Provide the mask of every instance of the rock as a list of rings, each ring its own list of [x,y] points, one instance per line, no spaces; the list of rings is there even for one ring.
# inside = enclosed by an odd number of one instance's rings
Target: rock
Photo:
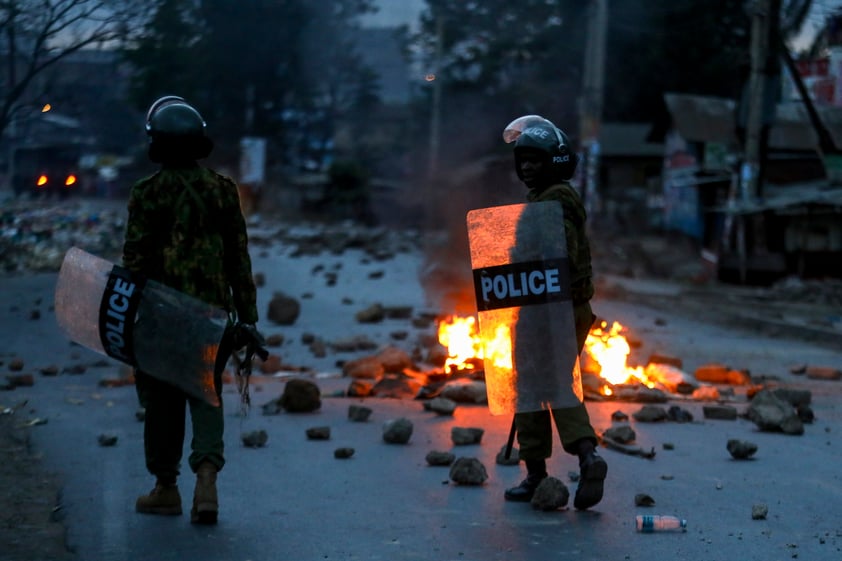
[[[766,520],[768,513],[768,505],[761,503],[756,504],[752,505],[752,510],[751,514],[752,520]]]
[[[647,494],[640,493],[635,495],[634,500],[636,506],[645,507],[651,507],[656,504],[654,498]]]
[[[347,459],[352,457],[355,453],[355,449],[350,447],[341,447],[334,450],[334,458],[339,459]]]
[[[41,369],[40,368],[40,372],[43,376],[52,377],[59,375],[59,369],[57,365],[50,365]]]
[[[456,402],[450,399],[442,397],[437,397],[425,402],[423,406],[425,410],[430,411],[443,416],[452,416],[454,413],[457,406]]]
[[[386,373],[402,373],[405,369],[413,367],[413,363],[408,353],[403,350],[393,346],[389,346],[378,353],[375,358],[382,364],[383,368]]]
[[[417,379],[413,377],[401,375],[387,374],[374,384],[371,391],[373,396],[394,398],[401,399],[414,399],[419,393],[422,387],[422,383]]]
[[[724,420],[736,420],[738,415],[735,407],[723,405],[717,405],[713,406],[703,406],[703,415],[705,419]]]
[[[694,390],[691,396],[693,400],[700,401],[717,401],[721,399],[721,393],[717,387],[710,385],[704,385]]]
[[[19,358],[13,358],[8,365],[9,370],[13,372],[19,372],[23,370],[24,366],[24,361]]]
[[[809,405],[811,403],[812,393],[810,390],[798,388],[777,387],[772,390],[775,396],[786,401],[797,408],[803,406]]]
[[[736,439],[729,439],[727,443],[727,449],[728,451],[734,459],[741,460],[749,459],[757,450],[757,445],[753,443]]]
[[[18,374],[16,375],[10,375],[6,376],[8,384],[11,388],[20,387],[30,387],[34,386],[35,382],[33,374]]]
[[[698,382],[691,376],[679,368],[669,364],[649,363],[644,370],[646,376],[653,380],[657,380],[659,384],[665,388],[668,392],[675,393],[689,394],[698,386]]]
[[[364,422],[368,420],[372,412],[372,409],[364,406],[353,404],[349,406],[348,413],[348,417],[350,421],[357,422]]]
[[[425,458],[429,466],[450,466],[455,460],[455,454],[445,451],[430,451]]]
[[[634,442],[636,438],[636,434],[632,427],[626,424],[627,425],[622,425],[611,427],[605,430],[602,437],[609,438],[623,444]]]
[[[747,413],[748,419],[755,423],[761,431],[780,431],[787,434],[800,435],[804,432],[803,424],[794,407],[786,401],[777,397],[773,391],[763,390],[754,395],[750,403]]]
[[[331,430],[329,426],[319,426],[317,427],[313,427],[306,429],[306,435],[309,440],[330,440]]]
[[[668,416],[666,411],[663,407],[651,405],[645,405],[638,411],[632,414],[634,419],[640,422],[658,422],[666,420]]]
[[[456,427],[451,428],[451,439],[454,445],[465,445],[480,444],[482,437],[484,433],[484,429],[480,428]]]
[[[807,366],[805,373],[807,378],[822,380],[838,380],[842,379],[842,370],[827,366]]]
[[[266,343],[267,347],[277,347],[281,346],[284,342],[285,338],[283,334],[271,334],[266,337]]]
[[[360,323],[378,323],[383,321],[385,317],[385,311],[382,305],[378,303],[375,303],[367,308],[359,311],[355,315],[356,320]]]
[[[118,440],[118,436],[111,434],[100,434],[98,437],[98,443],[103,447],[110,447],[116,445]]]
[[[368,397],[372,395],[373,383],[362,380],[355,380],[350,383],[346,394],[350,397]]]
[[[342,368],[343,376],[358,379],[379,379],[384,375],[385,370],[381,362],[375,357],[368,356],[346,362]]]
[[[669,408],[667,412],[668,420],[680,423],[693,422],[693,415],[688,410],[676,405],[674,405]]]
[[[455,461],[451,467],[449,475],[450,479],[457,484],[466,485],[481,485],[489,478],[485,466],[476,458],[460,457]]]
[[[252,448],[264,447],[268,440],[268,434],[266,430],[258,430],[252,431],[242,434],[241,440],[244,446]]]
[[[716,384],[745,385],[751,384],[751,379],[748,372],[732,369],[724,365],[716,363],[701,365],[695,371],[695,378],[700,381]]]
[[[301,309],[300,303],[294,298],[277,291],[273,296],[269,303],[266,318],[279,325],[293,325],[299,316]]]
[[[279,399],[279,404],[287,411],[292,413],[307,412],[315,411],[321,407],[320,390],[318,386],[313,382],[309,380],[298,378],[288,380],[285,386],[283,393]]]
[[[282,368],[282,363],[281,359],[278,355],[274,354],[269,354],[266,360],[260,362],[259,367],[260,372],[264,374],[273,374],[280,371]]]
[[[405,444],[409,442],[413,431],[413,423],[405,417],[389,420],[384,423],[383,430],[383,440],[388,443],[393,444]]]
[[[625,413],[621,411],[617,411],[613,412],[611,416],[612,421],[617,422],[626,422],[629,420],[629,416]]]
[[[507,445],[504,444],[500,449],[496,456],[495,460],[496,464],[501,465],[518,465],[520,461],[519,458],[519,450],[514,446],[513,446],[507,459],[506,452]]]
[[[678,369],[683,369],[683,362],[681,358],[665,355],[657,353],[652,353],[648,359],[647,364],[666,364],[674,367]]]
[[[441,392],[440,396],[450,399],[458,403],[470,403],[479,404],[487,402],[487,394],[486,386],[484,382],[460,379],[446,383]]]
[[[570,494],[568,489],[562,481],[552,476],[548,476],[542,480],[536,489],[531,502],[533,509],[549,512],[560,509],[567,505]]]

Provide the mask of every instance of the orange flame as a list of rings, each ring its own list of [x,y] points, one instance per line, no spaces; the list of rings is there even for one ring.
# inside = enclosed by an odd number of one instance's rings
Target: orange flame
[[[644,383],[650,387],[654,384],[649,382],[643,367],[632,367],[627,365],[627,359],[631,349],[627,339],[622,333],[624,326],[616,321],[606,330],[608,323],[604,321],[592,328],[585,342],[585,351],[590,358],[599,365],[599,376],[610,384],[620,384],[632,382]],[[611,389],[607,387],[603,388],[605,395],[611,395]]]
[[[510,329],[505,325],[498,325],[493,340],[483,340],[479,332],[476,318],[472,316],[450,316],[438,324],[438,341],[448,350],[448,357],[445,364],[445,371],[473,371],[476,363],[486,358],[491,359],[496,367],[512,369],[512,345]],[[610,386],[618,384],[641,383],[653,388],[657,381],[649,378],[641,366],[633,367],[626,364],[631,348],[623,332],[626,328],[616,320],[608,329],[608,323],[604,321],[592,328],[587,337],[584,350],[592,363],[598,364],[598,374],[607,384],[601,389],[605,395],[613,394]]]

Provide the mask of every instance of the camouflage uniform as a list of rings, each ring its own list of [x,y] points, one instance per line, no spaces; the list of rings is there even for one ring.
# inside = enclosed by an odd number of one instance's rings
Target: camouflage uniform
[[[585,230],[586,212],[579,196],[570,184],[565,182],[553,185],[539,192],[531,189],[527,196],[529,202],[556,200],[563,205],[564,225],[569,261],[574,320],[579,354],[581,353],[586,339],[595,318],[589,302],[594,293],[589,242]],[[550,457],[552,449],[552,426],[550,412],[546,411],[519,413],[515,414],[520,460],[542,460]],[[569,408],[552,409],[552,413],[564,450],[571,454],[577,454],[577,443],[582,439],[590,439],[596,444],[596,435],[590,423],[589,416],[584,404]]]
[[[237,186],[232,180],[195,163],[174,167],[165,166],[154,175],[138,182],[132,188],[128,207],[129,215],[123,251],[123,264],[130,270],[226,310],[237,322],[257,323],[256,288],[253,280],[245,221],[240,206]],[[184,393],[173,386],[137,371],[136,386],[141,405],[146,409],[144,440],[147,469],[163,481],[176,481],[182,456],[185,431],[185,403],[189,404],[193,431],[189,464],[193,472],[202,461],[210,461],[220,470],[223,466],[223,410]],[[216,379],[217,393],[221,392],[221,380]]]

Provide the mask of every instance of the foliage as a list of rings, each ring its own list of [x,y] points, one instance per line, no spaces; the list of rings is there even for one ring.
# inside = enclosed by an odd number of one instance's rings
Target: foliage
[[[330,123],[346,114],[376,100],[376,86],[348,40],[348,33],[356,27],[355,18],[372,8],[371,0],[333,0],[310,2],[303,0],[252,0],[245,2],[230,0],[156,0],[154,17],[149,20],[137,39],[125,53],[135,70],[132,91],[133,101],[141,109],[160,95],[175,93],[186,97],[201,110],[223,156],[230,160],[236,156],[238,139],[245,134],[266,136],[276,149],[269,154],[282,153],[289,160],[299,148],[325,142],[334,133]]]
[[[460,158],[487,151],[499,143],[499,132],[508,120],[526,113],[538,113],[549,117],[576,139],[588,16],[589,2],[570,0],[486,0],[482,1],[428,0],[414,44],[442,84],[442,138],[449,139],[460,133],[460,146],[475,145],[461,151]],[[736,98],[748,71],[751,19],[745,0],[609,0],[603,112],[603,120],[652,122],[664,114],[663,92],[674,91]],[[783,0],[781,7],[781,30],[785,37],[793,35],[803,24],[812,0]],[[489,140],[483,144],[479,139],[481,135]]]

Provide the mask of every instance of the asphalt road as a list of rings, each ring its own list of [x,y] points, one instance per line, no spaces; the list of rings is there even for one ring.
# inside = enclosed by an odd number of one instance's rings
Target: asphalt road
[[[49,308],[55,275],[0,278],[0,336],[3,357],[20,356],[36,377],[36,385],[0,395],[3,404],[27,399],[26,419],[47,421],[31,428],[32,444],[43,456],[43,467],[59,473],[62,483],[61,511],[71,558],[88,561],[181,560],[221,561],[322,560],[620,560],[680,559],[703,561],[837,560],[842,557],[842,473],[839,468],[842,427],[842,382],[805,380],[788,372],[795,362],[842,367],[838,349],[714,325],[630,302],[596,300],[599,315],[624,322],[644,344],[636,353],[664,352],[683,358],[689,370],[703,362],[721,362],[812,390],[816,420],[801,437],[759,432],[749,420],[717,421],[703,419],[702,403],[675,402],[695,415],[695,423],[632,423],[640,447],[657,451],[653,460],[602,449],[610,467],[604,500],[590,511],[541,512],[503,500],[503,490],[523,478],[521,467],[496,465],[494,459],[506,439],[511,419],[491,416],[483,406],[458,406],[454,417],[440,417],[424,410],[419,400],[333,398],[347,386],[347,379],[318,378],[324,399],[319,412],[262,416],[259,405],[280,396],[285,379],[255,376],[252,394],[254,405],[248,417],[238,416],[238,396],[231,385],[225,391],[227,464],[219,479],[221,518],[217,527],[192,527],[188,516],[159,518],[134,513],[134,498],[150,489],[154,480],[145,472],[142,456],[142,424],[135,419],[137,403],[133,387],[101,388],[99,380],[119,376],[119,364],[91,367],[103,357],[70,344],[58,330]],[[449,481],[447,468],[427,466],[424,456],[433,449],[480,459],[490,475],[483,486],[459,486]],[[687,533],[639,535],[632,524],[635,514],[673,514],[688,520]],[[587,402],[596,430],[610,428],[615,410],[633,414],[641,403]],[[408,445],[386,444],[382,439],[382,423],[397,416],[412,419],[415,429]],[[731,437],[756,442],[759,450],[751,461],[733,461],[725,447]],[[452,446],[449,430],[455,426],[484,428],[480,445]],[[576,469],[575,459],[557,450],[550,462],[550,472],[575,489],[567,474]],[[242,432],[264,428],[269,436],[267,447],[253,449],[241,445]],[[364,404],[374,411],[367,423],[352,423],[346,416],[350,404]],[[39,375],[40,367],[89,365],[84,374]],[[332,437],[327,441],[307,440],[306,428],[329,425]],[[185,503],[192,497],[192,477],[185,475],[179,484]],[[655,499],[655,507],[635,507],[634,497],[641,492]],[[351,459],[335,459],[332,452],[342,446],[356,449]],[[753,520],[752,507],[761,503],[769,507],[766,519]],[[117,445],[103,448],[97,438],[104,434],[117,436]],[[33,308],[41,309],[41,319],[29,319]]]

